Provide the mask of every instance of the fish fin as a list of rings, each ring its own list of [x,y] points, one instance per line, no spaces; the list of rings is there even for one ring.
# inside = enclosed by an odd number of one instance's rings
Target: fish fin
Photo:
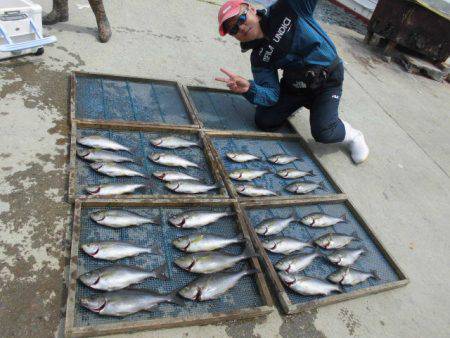
[[[130,159],[132,160],[131,162],[136,164],[140,166],[143,166],[144,165],[143,160],[144,159],[141,158],[137,159]]]
[[[156,244],[152,244],[148,247],[149,253],[157,255],[162,255],[163,253],[160,247],[158,247],[160,246]]]
[[[314,240],[313,239],[312,241],[308,242],[306,242],[308,248],[309,247],[315,247],[314,243],[315,244]]]
[[[258,257],[259,257],[259,253],[258,255],[251,246],[249,241],[247,239],[247,243],[244,250],[241,255],[245,258]]]
[[[315,176],[314,172],[312,171],[314,170],[311,170],[306,173],[310,176]]]
[[[361,240],[356,231],[353,231],[350,236],[354,237],[356,241],[357,240],[360,241]]]
[[[326,188],[324,181],[322,181],[319,183],[319,187],[318,188],[322,190],[327,191]]]
[[[372,274],[373,278],[375,278],[377,280],[381,280],[381,279],[378,274],[376,270],[371,270],[370,273]]]
[[[151,271],[154,273],[154,277],[163,280],[167,280],[169,279],[166,273],[167,268],[167,264],[165,262],[164,264],[157,268]]]
[[[298,157],[297,160],[301,162],[304,162],[305,161],[304,158],[300,157]]]
[[[204,149],[204,145],[200,143],[200,141],[194,145],[192,146],[197,147],[201,149]]]
[[[178,293],[182,288],[186,287],[184,286],[181,288],[173,291],[167,295],[168,299],[169,302],[172,303],[182,306],[186,305],[185,304],[185,302],[180,296],[179,298]]]
[[[343,220],[342,221],[343,223],[347,223],[348,222],[347,215],[346,214],[342,214],[339,218]]]
[[[368,251],[366,246],[361,246],[363,247],[358,248],[364,251],[361,253],[361,255],[365,255],[369,252]]]
[[[161,216],[159,219],[155,219],[153,217],[149,223],[160,226],[161,224],[162,226],[163,221]]]
[[[276,174],[276,170],[275,172],[272,168],[266,168],[262,170],[266,170],[269,174]]]
[[[227,212],[227,215],[225,216],[236,216],[236,212]]]

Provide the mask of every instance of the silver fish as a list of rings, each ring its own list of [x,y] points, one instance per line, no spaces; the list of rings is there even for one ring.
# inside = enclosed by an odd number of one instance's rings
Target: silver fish
[[[97,223],[102,225],[107,226],[114,228],[120,228],[137,225],[148,224],[148,223],[155,224],[159,224],[159,221],[152,218],[142,216],[133,212],[117,209],[119,210],[103,210],[94,212],[90,214],[91,219]]]
[[[190,194],[204,193],[211,190],[216,189],[220,188],[219,187],[218,185],[210,185],[191,180],[181,180],[177,181],[167,182],[165,185],[167,188],[175,192],[182,193],[192,193]]]
[[[348,267],[343,267],[336,271],[330,274],[327,278],[331,281],[335,283],[339,283],[343,285],[353,286],[365,281],[370,278],[379,279],[375,271],[368,272],[364,272],[359,270]]]
[[[185,298],[196,301],[202,301],[218,299],[230,289],[234,287],[242,277],[259,272],[260,271],[254,269],[250,270],[246,270],[235,272],[221,272],[209,275],[202,276],[195,280],[179,291],[179,294]]]
[[[297,221],[293,213],[292,215],[286,218],[271,218],[264,220],[258,224],[258,225],[255,229],[256,233],[266,236],[277,234],[279,233],[287,227],[288,227],[290,223]]]
[[[121,265],[116,265],[99,268],[88,272],[78,277],[82,283],[91,288],[99,290],[110,291],[122,289],[128,287],[129,285],[138,283],[148,278],[158,278],[163,280],[167,280],[167,276],[165,274],[166,266],[165,264],[151,271],[145,270],[137,267]]]
[[[327,256],[328,260],[333,263],[339,266],[343,267],[352,265],[361,255],[365,253],[365,250],[361,248],[362,249],[340,249],[328,255]]]
[[[193,273],[208,274],[218,272],[233,267],[237,263],[243,260],[256,256],[256,253],[249,247],[247,247],[240,255],[233,255],[221,252],[200,252],[181,256],[173,261],[176,265],[185,270]]]
[[[301,222],[305,225],[312,227],[326,227],[334,225],[341,222],[346,223],[347,221],[346,214],[344,214],[339,217],[335,217],[322,213],[313,213],[302,217]]]
[[[173,216],[169,218],[169,222],[176,227],[181,228],[198,228],[215,222],[221,218],[234,215],[234,213],[228,212],[222,212],[200,211],[190,211]]]
[[[268,189],[253,185],[248,184],[244,185],[237,185],[236,188],[239,194],[246,196],[254,197],[267,196],[276,196],[278,195],[274,192]]]
[[[295,238],[285,236],[287,237],[278,237],[270,239],[263,240],[262,245],[265,249],[271,252],[276,253],[287,255],[293,252],[302,250],[307,247],[312,247],[312,244],[310,243],[303,242]]]
[[[178,156],[172,154],[164,153],[154,153],[150,155],[149,154],[149,159],[156,163],[167,166],[178,167],[184,167],[182,168],[193,167],[197,168],[200,167],[196,164],[188,160]]]
[[[359,239],[354,232],[352,235],[341,234],[339,233],[328,233],[321,236],[314,240],[315,243],[319,246],[325,249],[340,249],[344,247],[349,244],[352,240],[357,240]]]
[[[95,162],[89,165],[94,170],[105,175],[112,177],[122,177],[120,176],[132,177],[137,176],[142,177],[146,177],[144,174],[115,163],[101,162]]]
[[[289,169],[284,169],[277,172],[277,175],[282,178],[287,179],[296,179],[301,178],[307,176],[315,176],[313,172],[313,170],[307,171],[307,172],[299,170],[292,168],[287,168]]]
[[[277,155],[273,155],[267,158],[268,161],[275,164],[288,164],[293,162],[297,160],[302,161],[304,161],[303,160],[295,156],[288,155],[284,154],[275,154]]]
[[[320,279],[311,277],[304,276],[299,274],[289,274],[281,270],[278,274],[280,278],[289,288],[298,293],[305,296],[310,295],[328,295],[333,292],[337,292],[342,293],[343,291],[339,285],[333,284],[325,280]]]
[[[190,180],[199,181],[199,179],[183,173],[174,171],[157,171],[153,173],[154,176],[163,181],[168,182],[183,180]]]
[[[140,188],[143,188],[147,185],[143,184],[122,184],[116,183],[118,184],[112,184],[96,185],[84,187],[89,194],[98,196],[113,195],[118,195],[130,193],[136,192],[135,191]]]
[[[312,253],[292,255],[284,258],[279,261],[274,265],[277,270],[284,271],[291,274],[293,273],[297,273],[304,270],[307,267],[313,262],[315,258],[323,256],[320,252],[314,252]]]
[[[242,234],[240,234],[233,238],[228,238],[220,235],[212,234],[194,234],[190,235],[179,237],[173,240],[172,243],[175,247],[182,251],[192,253],[206,251],[212,251],[218,249],[223,248],[232,244],[246,242],[246,240]]]
[[[133,257],[143,253],[158,254],[158,255],[162,253],[158,246],[154,245],[147,247],[143,247],[135,245],[131,243],[124,242],[118,241],[104,241],[102,242],[96,242],[86,243],[81,246],[84,252],[94,258],[99,259],[113,261],[124,258],[129,257]]]
[[[199,143],[190,141],[185,139],[174,136],[166,136],[168,137],[155,138],[157,139],[150,140],[151,144],[157,147],[169,149],[174,149],[192,147],[201,147]]]
[[[97,162],[113,162],[117,163],[124,162],[136,162],[132,158],[126,157],[110,151],[97,149],[77,149],[77,155],[81,158],[88,161]]]
[[[301,182],[296,182],[289,185],[285,187],[286,190],[293,193],[300,194],[305,194],[314,191],[314,190],[319,189],[326,190],[324,182],[316,183],[317,182],[308,181],[305,181]]]
[[[242,169],[232,171],[229,175],[229,177],[235,180],[242,181],[250,181],[257,178],[261,177],[266,174],[270,172],[269,170],[262,170]]]
[[[226,155],[229,159],[235,162],[243,163],[244,162],[252,161],[256,160],[260,160],[260,158],[254,155],[248,153],[242,152],[230,152],[226,153]]]
[[[93,148],[97,148],[102,149],[118,151],[120,150],[130,152],[131,154],[131,150],[129,148],[107,138],[97,135],[91,135],[89,136],[77,138],[77,143],[81,144],[81,145]]]
[[[80,299],[80,305],[99,315],[121,317],[136,313],[140,311],[152,311],[161,303],[171,303],[179,305],[184,305],[184,301],[177,296],[177,291],[166,295],[155,292],[145,289],[128,289],[124,290],[96,294],[90,297],[84,297]]]

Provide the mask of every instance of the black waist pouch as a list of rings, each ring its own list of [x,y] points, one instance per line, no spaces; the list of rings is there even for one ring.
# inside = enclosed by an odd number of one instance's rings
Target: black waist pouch
[[[340,63],[340,59],[338,57],[329,67],[315,66],[308,66],[301,69],[288,69],[283,71],[283,77],[281,82],[283,88],[292,94],[301,93],[308,89],[311,90],[316,90],[323,87],[328,80],[331,73],[337,68]]]

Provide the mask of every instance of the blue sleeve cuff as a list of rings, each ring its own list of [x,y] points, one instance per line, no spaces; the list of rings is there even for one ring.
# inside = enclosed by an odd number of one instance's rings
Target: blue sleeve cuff
[[[250,103],[255,104],[254,101],[254,100],[256,93],[256,89],[255,84],[253,80],[249,80],[250,84],[248,91],[242,94]]]

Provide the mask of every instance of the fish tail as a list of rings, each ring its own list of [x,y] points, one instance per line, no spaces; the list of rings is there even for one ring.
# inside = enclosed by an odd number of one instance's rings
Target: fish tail
[[[343,214],[339,217],[342,221],[343,223],[347,223],[348,221],[347,216],[345,213]]]
[[[319,189],[326,191],[326,187],[324,181],[321,181],[319,184]]]
[[[257,257],[259,256],[254,250],[250,244],[248,240],[244,250],[241,255],[244,259],[250,258],[253,257]]]
[[[296,213],[295,209],[292,209],[288,217],[289,218],[293,218],[293,221],[298,221],[300,220],[295,217],[297,216]]]
[[[161,255],[163,253],[160,247],[158,247],[160,246],[156,244],[152,244],[146,249],[148,249],[148,253],[154,254],[157,255]]]
[[[242,272],[244,276],[254,274],[260,273],[261,271],[257,269],[244,269],[246,270],[242,270]]]
[[[131,159],[131,162],[134,163],[139,164],[137,165],[143,166],[143,159],[139,158],[140,159]]]
[[[381,279],[378,274],[376,270],[371,270],[370,273],[371,273],[373,278],[377,280],[380,280]]]
[[[337,286],[337,289],[335,291],[339,293],[343,293],[344,292],[342,288],[343,287],[339,285],[335,285]]]
[[[200,140],[199,142],[192,146],[197,147],[201,149],[204,149],[204,146],[201,142]]]
[[[310,176],[315,176],[314,172],[312,171],[314,170],[311,170],[306,173]]]
[[[239,234],[234,238],[236,242],[237,243],[241,243],[246,242],[249,240],[246,238],[245,237],[242,233],[240,234]]]
[[[182,306],[186,305],[185,304],[185,302],[182,298],[178,296],[178,292],[181,290],[179,289],[173,291],[167,295],[167,300],[168,302]],[[183,285],[182,289],[184,287]]]
[[[315,253],[319,255],[319,257],[323,257],[326,258],[327,256],[326,254],[322,253],[322,252],[317,246],[314,250]]]
[[[305,161],[303,157],[298,157],[297,160],[301,162],[304,162]]]
[[[167,280],[169,279],[166,273],[167,269],[167,265],[165,262],[164,264],[157,268],[153,270],[152,269],[152,274],[153,272],[155,278],[163,280]]]
[[[355,238],[355,240],[361,241],[359,240],[361,240],[356,231],[353,231],[351,234],[351,236]]]

